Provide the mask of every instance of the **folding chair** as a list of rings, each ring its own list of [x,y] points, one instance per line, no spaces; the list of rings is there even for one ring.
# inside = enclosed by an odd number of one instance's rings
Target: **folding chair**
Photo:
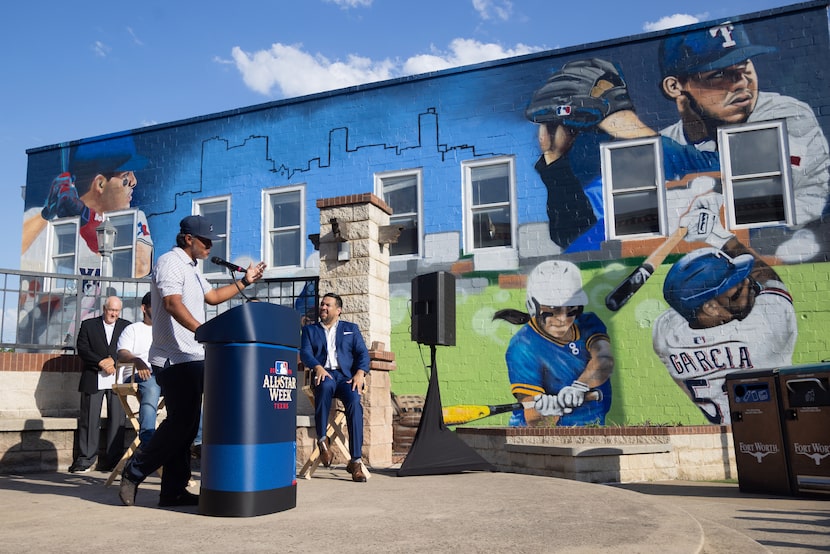
[[[332,411],[326,429],[326,436],[330,439],[330,448],[335,448],[349,461],[350,455],[346,435],[347,424],[345,412],[340,401],[335,399],[332,406]],[[298,477],[306,479],[310,479],[321,462],[321,452],[318,439],[315,439],[313,451],[299,472]],[[304,384],[302,389],[308,398],[312,406],[314,406],[314,395],[311,380],[313,372],[305,369]],[[361,464],[368,481],[371,476],[369,471],[365,464]],[[303,370],[302,363],[299,368]]]
[[[126,365],[131,366],[130,382],[121,384],[113,384],[112,388],[117,395],[121,403],[128,420],[134,429],[136,434],[134,439],[113,469],[104,486],[108,486],[120,475],[123,468],[127,461],[137,449],[140,443],[140,427],[139,418],[140,400],[138,390],[138,383],[134,381],[135,372],[133,364],[121,364],[119,371]],[[139,400],[139,407],[133,408],[129,401],[131,396]],[[158,410],[164,409],[164,397],[159,399]],[[162,471],[160,467],[157,472],[160,476]]]

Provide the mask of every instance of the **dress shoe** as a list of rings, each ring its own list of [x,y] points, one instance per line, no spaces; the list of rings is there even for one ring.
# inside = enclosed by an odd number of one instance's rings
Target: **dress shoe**
[[[346,469],[352,476],[352,480],[355,482],[366,482],[367,478],[363,471],[362,467],[362,463],[359,459],[355,461],[351,461],[347,464]]]
[[[127,478],[122,470],[120,485],[119,496],[122,502],[126,506],[134,506],[137,492],[138,483],[136,483]]]
[[[164,496],[160,496],[158,505],[161,507],[190,506],[197,506],[199,503],[199,496],[188,491],[185,491],[178,495],[170,497]]]
[[[91,465],[89,466],[84,466],[77,463],[73,463],[68,470],[71,473],[89,473],[92,469]]]
[[[323,441],[318,441],[318,445],[320,449],[320,461],[324,467],[330,467],[334,457],[334,454],[330,447],[330,441],[327,436]]]

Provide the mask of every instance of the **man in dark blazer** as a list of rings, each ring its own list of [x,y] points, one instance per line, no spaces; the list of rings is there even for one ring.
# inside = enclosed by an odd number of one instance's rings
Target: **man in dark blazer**
[[[73,473],[82,473],[90,471],[96,459],[99,445],[99,430],[102,402],[106,396],[108,417],[107,432],[106,458],[99,461],[97,468],[102,471],[110,471],[117,463],[124,451],[124,430],[125,412],[111,386],[115,383],[118,338],[123,330],[131,323],[119,317],[122,309],[122,302],[117,296],[109,296],[105,301],[103,308],[103,315],[83,321],[77,337],[77,352],[83,362],[83,366],[78,389],[81,394],[77,456],[68,470]]]
[[[350,460],[346,468],[355,482],[366,482],[362,464],[363,428],[363,411],[361,403],[361,396],[369,369],[369,354],[357,324],[339,320],[342,309],[342,299],[334,293],[327,293],[322,298],[319,310],[319,322],[308,325],[302,328],[300,357],[303,364],[313,375],[313,387],[315,403],[315,424],[323,465],[329,467],[333,458],[330,442],[325,432],[333,399],[338,398],[344,403],[349,439]]]

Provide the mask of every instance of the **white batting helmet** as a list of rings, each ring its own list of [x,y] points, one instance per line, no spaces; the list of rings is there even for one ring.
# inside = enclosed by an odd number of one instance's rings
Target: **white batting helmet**
[[[536,317],[538,312],[538,306],[542,305],[554,307],[561,306],[587,306],[588,298],[582,288],[582,280],[580,271],[577,266],[569,262],[561,261],[548,261],[540,264],[533,269],[527,280],[527,309],[531,317]]]

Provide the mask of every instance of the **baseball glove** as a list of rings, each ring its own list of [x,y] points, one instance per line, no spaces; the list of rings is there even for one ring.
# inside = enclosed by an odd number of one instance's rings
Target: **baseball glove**
[[[535,123],[557,123],[576,128],[588,128],[597,124],[610,114],[622,110],[634,110],[625,81],[619,69],[611,62],[597,58],[568,62],[549,78],[545,84],[534,93],[531,101],[525,112],[526,118]]]

